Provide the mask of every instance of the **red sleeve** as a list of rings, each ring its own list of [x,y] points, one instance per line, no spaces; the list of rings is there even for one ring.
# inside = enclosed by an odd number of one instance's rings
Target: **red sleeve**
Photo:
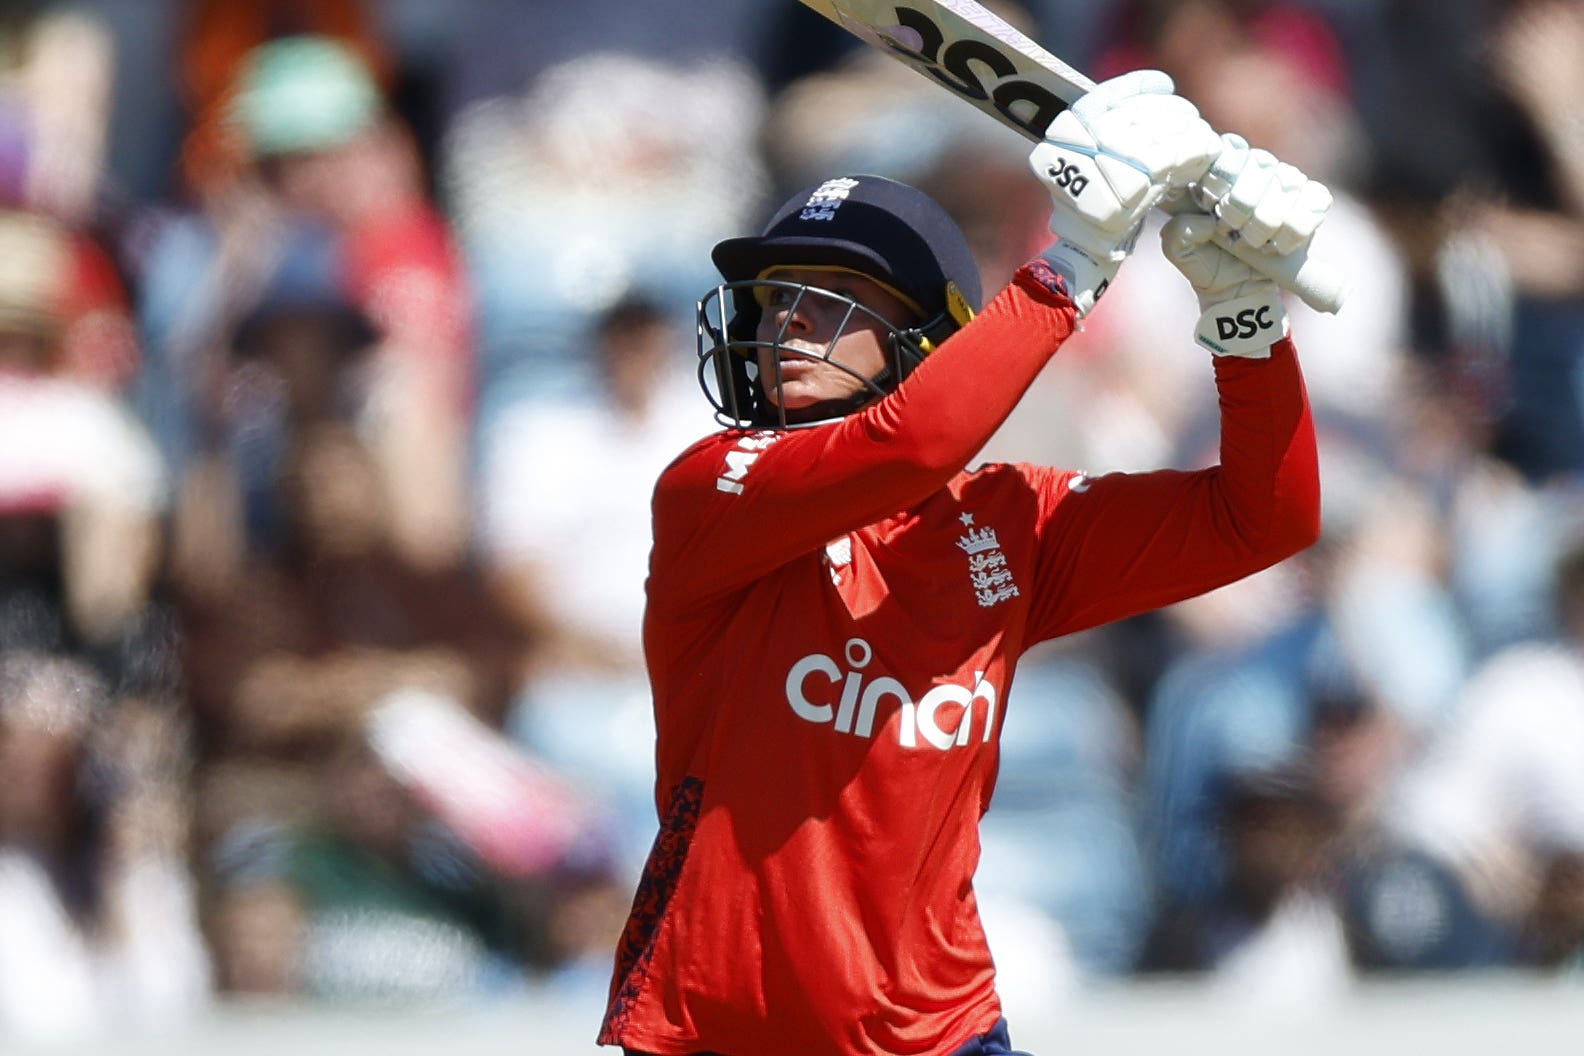
[[[681,605],[739,587],[845,533],[914,504],[944,486],[988,441],[1074,326],[1075,310],[1039,261],[1027,266],[975,319],[924,361],[897,391],[856,414],[829,425],[784,432],[727,432],[698,443],[662,473],[654,499],[654,548],[651,563],[651,591]]]
[[[1216,467],[1193,472],[1115,473],[1091,479],[1066,473],[1049,489],[1040,546],[1037,599],[1031,618],[1031,641],[1043,640],[1142,613],[1204,593],[1270,566],[1314,543],[1320,532],[1320,498],[1315,433],[1294,346],[1288,339],[1274,346],[1270,360],[1215,357],[1221,421],[1220,460]]]
[[[465,265],[442,213],[428,203],[414,202],[358,226],[347,246],[347,280],[350,290],[380,331],[403,354],[414,357],[435,388],[442,405],[458,413],[471,413],[474,398],[473,319]]]

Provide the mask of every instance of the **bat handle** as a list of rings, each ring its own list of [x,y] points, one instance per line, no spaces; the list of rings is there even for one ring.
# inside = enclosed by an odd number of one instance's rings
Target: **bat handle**
[[[1214,240],[1220,246],[1300,299],[1316,311],[1334,314],[1340,309],[1349,292],[1349,283],[1341,268],[1327,261],[1311,257],[1307,246],[1286,255],[1265,252],[1217,232]]]

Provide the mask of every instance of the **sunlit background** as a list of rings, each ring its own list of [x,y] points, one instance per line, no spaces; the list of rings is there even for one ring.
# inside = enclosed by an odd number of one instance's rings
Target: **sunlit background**
[[[841,172],[875,172],[924,186],[968,231],[991,290],[1047,242],[1048,199],[1026,170],[1027,143],[790,0],[11,0],[0,6],[0,1053],[593,1053],[614,942],[651,835],[651,727],[638,643],[651,485],[663,464],[713,424],[695,381],[692,304],[714,281],[708,248],[753,229],[794,189]],[[1584,1036],[1584,2],[1577,0],[1032,0],[993,7],[1090,75],[1163,67],[1210,120],[1326,180],[1338,197],[1316,249],[1348,271],[1354,295],[1339,317],[1292,309],[1321,435],[1326,530],[1320,545],[1275,569],[1189,604],[1039,648],[1020,667],[977,887],[1017,1045],[1042,1053],[1580,1052]],[[1193,340],[1194,296],[1145,233],[1134,261],[984,454],[1098,471],[1200,466],[1215,457],[1215,388]]]

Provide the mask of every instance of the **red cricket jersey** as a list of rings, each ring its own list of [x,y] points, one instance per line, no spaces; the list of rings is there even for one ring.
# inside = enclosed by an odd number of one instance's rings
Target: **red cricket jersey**
[[[1038,466],[1002,463],[962,473],[1074,325],[1072,304],[1030,269],[920,367],[898,393],[834,424],[786,432],[725,431],[700,441],[664,471],[656,490],[645,638],[657,724],[657,804],[662,824],[620,946],[601,1042],[667,1055],[705,1050],[739,1056],[942,1054],[993,1025],[1001,1013],[971,880],[979,857],[977,823],[989,804],[997,770],[998,740],[1018,656],[1036,642],[1166,605],[1235,580],[1294,553],[1318,535],[1318,484],[1312,424],[1293,348],[1284,340],[1268,360],[1216,359],[1222,413],[1222,464],[1213,470],[1088,476]]]

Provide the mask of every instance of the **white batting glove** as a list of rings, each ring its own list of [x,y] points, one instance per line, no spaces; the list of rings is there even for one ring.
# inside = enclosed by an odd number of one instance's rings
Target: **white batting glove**
[[[1190,102],[1174,94],[1173,80],[1161,71],[1147,70],[1120,75],[1097,86],[1051,122],[1042,143],[1030,153],[1030,166],[1052,195],[1053,211],[1049,227],[1060,241],[1043,255],[1065,279],[1081,316],[1091,310],[1131,250],[1144,215],[1168,193],[1182,192],[1203,178],[1223,143]]]
[[[1269,357],[1272,344],[1290,333],[1290,322],[1277,284],[1211,241],[1218,229],[1218,220],[1204,213],[1187,213],[1174,216],[1161,230],[1163,254],[1185,275],[1195,290],[1202,313],[1195,329],[1196,341],[1218,355],[1260,359]]]
[[[1324,218],[1334,199],[1326,186],[1309,178],[1294,166],[1281,162],[1267,150],[1252,148],[1240,135],[1223,134],[1221,151],[1192,194],[1200,207],[1218,218],[1222,232],[1262,251],[1285,255],[1307,244]]]

